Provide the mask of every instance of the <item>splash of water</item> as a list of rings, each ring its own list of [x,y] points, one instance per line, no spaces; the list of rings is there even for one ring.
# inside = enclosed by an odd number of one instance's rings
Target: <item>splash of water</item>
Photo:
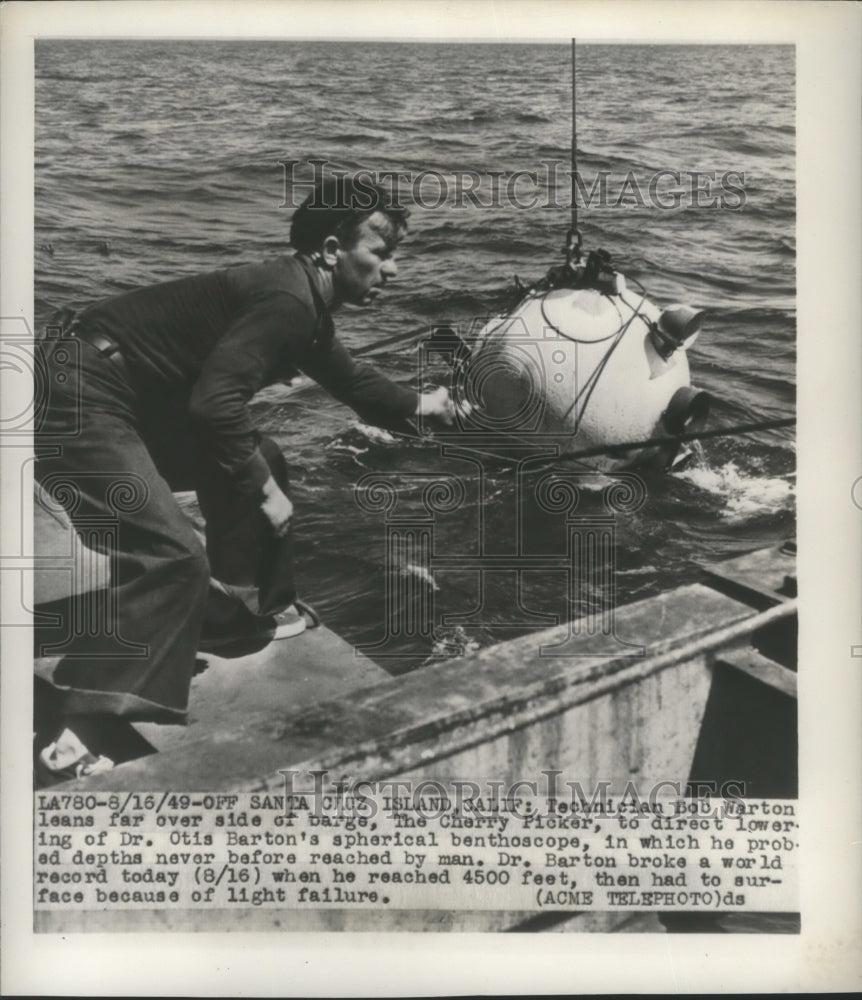
[[[461,625],[451,629],[435,630],[436,634],[431,653],[424,663],[428,663],[458,657],[466,656],[480,648],[480,642],[469,636]]]
[[[354,421],[349,425],[365,438],[370,441],[376,444],[385,444],[390,445],[398,443],[398,439],[389,432],[384,429],[365,424],[358,421]]]
[[[790,475],[771,477],[759,476],[743,470],[732,460],[719,467],[712,467],[706,460],[701,447],[698,456],[698,463],[676,474],[677,478],[685,480],[707,492],[725,500],[720,516],[726,520],[736,522],[745,520],[765,512],[773,512],[791,505],[794,495],[794,490]]]
[[[410,563],[406,563],[401,568],[401,573],[405,575],[411,575],[416,577],[426,583],[435,591],[439,591],[439,587],[431,574],[426,567]]]

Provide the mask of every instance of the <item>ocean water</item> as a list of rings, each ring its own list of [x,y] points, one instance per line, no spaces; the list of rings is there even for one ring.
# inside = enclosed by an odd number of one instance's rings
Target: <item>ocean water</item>
[[[57,306],[79,306],[126,288],[286,252],[291,210],[304,195],[312,158],[351,170],[434,172],[445,179],[449,196],[433,207],[440,186],[430,177],[412,207],[410,235],[399,251],[399,279],[374,308],[339,312],[336,326],[347,343],[361,350],[398,335],[399,345],[374,352],[374,362],[397,380],[418,381],[417,343],[441,320],[469,326],[502,307],[515,275],[534,281],[556,262],[569,224],[570,56],[568,45],[184,41],[123,41],[38,41],[36,51],[36,320],[41,326]],[[380,659],[393,673],[413,669],[613,602],[626,603],[698,579],[700,564],[782,541],[794,535],[795,451],[793,429],[706,441],[697,463],[680,473],[648,478],[645,506],[617,519],[613,586],[584,579],[570,595],[558,570],[524,573],[520,594],[504,573],[487,579],[481,613],[424,637],[406,612],[433,599],[435,620],[468,612],[480,604],[476,571],[430,570],[407,544],[387,546],[383,514],[357,504],[356,483],[369,473],[382,472],[398,486],[399,513],[421,514],[423,476],[454,474],[467,483],[460,503],[434,521],[434,554],[476,552],[480,530],[503,551],[519,519],[514,471],[500,463],[488,465],[482,503],[468,464],[442,455],[438,444],[372,432],[315,386],[290,394],[277,386],[253,404],[259,423],[280,442],[290,463],[297,520],[299,590],[331,627],[355,644],[379,644],[397,618]],[[634,204],[581,207],[580,222],[586,248],[605,247],[621,270],[640,281],[658,305],[681,301],[709,310],[704,330],[689,354],[693,382],[713,394],[712,426],[792,415],[795,399],[795,88],[793,48],[785,46],[583,45],[577,52],[579,166],[588,184],[597,171],[610,171],[612,193],[631,170],[644,192],[656,170],[680,171],[684,189],[693,171],[744,174],[744,204],[735,209],[689,204],[670,210]],[[537,170],[541,184],[520,186],[522,201],[544,184],[535,208],[492,202],[488,177]],[[563,539],[561,518],[533,513],[526,519],[534,552],[558,553]],[[454,181],[467,170],[480,173],[479,205],[456,204]],[[282,161],[297,161],[291,187]]]

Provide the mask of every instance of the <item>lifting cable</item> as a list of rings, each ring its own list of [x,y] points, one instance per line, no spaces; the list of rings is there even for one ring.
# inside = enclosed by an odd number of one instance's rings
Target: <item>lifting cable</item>
[[[571,42],[571,87],[572,91],[571,110],[572,115],[571,128],[571,163],[572,167],[571,184],[571,233],[568,242],[570,247],[575,250],[578,258],[580,257],[581,245],[581,237],[578,224],[578,212],[576,187],[577,167],[577,127],[576,104],[576,40],[574,37]]]

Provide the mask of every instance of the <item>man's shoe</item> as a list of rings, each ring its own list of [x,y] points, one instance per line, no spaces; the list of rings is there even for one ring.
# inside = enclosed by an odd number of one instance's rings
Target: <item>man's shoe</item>
[[[320,617],[316,611],[308,604],[300,599],[296,597],[293,607],[306,619],[306,627],[309,629],[314,629],[320,626],[321,622]]]
[[[35,765],[37,786],[43,788],[60,782],[82,778],[112,770],[115,765],[111,759],[103,755],[97,756],[87,751],[81,757],[65,763],[57,756],[57,743],[51,743],[37,755]]]
[[[308,624],[305,618],[295,605],[291,605],[287,609],[271,617],[275,624],[274,640],[292,637],[304,632]]]
[[[270,641],[291,637],[299,634],[307,628],[307,621],[296,605],[292,605],[276,615],[253,618],[249,615],[244,615],[242,624],[229,627],[222,633],[211,632],[202,636],[199,642],[199,649],[203,651],[217,650],[222,647],[246,642],[263,640]]]

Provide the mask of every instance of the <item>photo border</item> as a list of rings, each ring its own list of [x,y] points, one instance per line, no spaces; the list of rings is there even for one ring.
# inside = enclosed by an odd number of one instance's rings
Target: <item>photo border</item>
[[[799,716],[802,933],[798,935],[535,935],[501,938],[488,934],[225,934],[33,935],[30,815],[32,804],[29,724],[32,713],[31,649],[26,629],[5,629],[2,638],[2,849],[3,993],[87,994],[369,995],[471,993],[766,991],[859,989],[862,748],[862,659],[852,651],[860,646],[862,515],[854,498],[862,454],[860,407],[860,135],[859,108],[862,11],[854,4],[777,2],[641,3],[523,3],[518,0],[466,0],[460,3],[323,0],[316,2],[142,2],[11,2],[0,7],[2,23],[0,316],[25,318],[33,329],[33,41],[35,37],[214,37],[509,41],[560,39],[680,43],[782,42],[797,45],[798,488],[800,628]],[[23,511],[18,449],[0,446],[0,510]],[[22,525],[4,514],[0,551],[11,551]],[[2,591],[3,609],[18,596]]]

